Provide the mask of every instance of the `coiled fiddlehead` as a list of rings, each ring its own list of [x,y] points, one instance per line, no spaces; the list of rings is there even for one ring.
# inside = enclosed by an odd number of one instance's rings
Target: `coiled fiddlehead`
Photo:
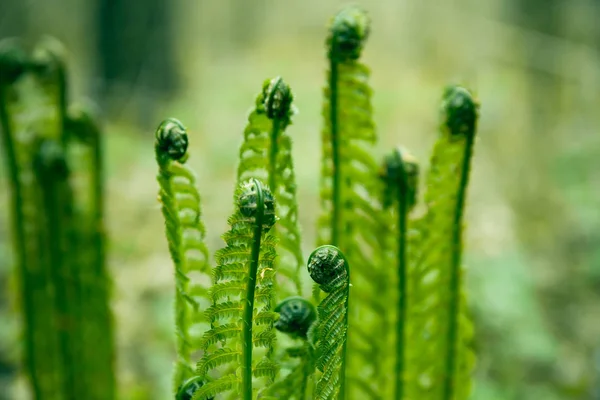
[[[311,277],[327,295],[320,303],[317,310],[318,318],[315,328],[316,334],[317,368],[323,373],[318,381],[315,395],[315,399],[345,399],[346,356],[348,328],[350,275],[348,262],[340,250],[333,246],[325,245],[315,249],[309,257],[307,265],[308,271]]]
[[[209,255],[204,240],[206,232],[201,219],[200,197],[195,185],[195,174],[185,163],[188,157],[188,138],[186,129],[177,119],[167,119],[160,124],[156,132],[155,151],[159,172],[157,177],[160,187],[159,196],[165,221],[165,226],[169,249],[175,268],[176,294],[175,301],[175,322],[177,334],[177,354],[178,358],[174,374],[174,390],[186,379],[194,374],[191,358],[195,341],[190,332],[192,325],[203,322],[203,311],[208,305],[210,299],[204,282],[191,282],[190,273],[196,270],[208,281],[211,271],[208,263]]]
[[[314,306],[308,301],[298,296],[294,296],[286,299],[277,305],[274,311],[279,313],[279,318],[275,324],[275,328],[279,331],[288,334],[293,337],[303,338],[306,339],[308,330],[316,319],[316,311]]]
[[[415,222],[417,236],[408,248],[412,272],[410,285],[412,295],[409,302],[410,332],[407,342],[412,344],[408,347],[408,364],[406,394],[412,398],[427,399],[467,399],[470,389],[470,374],[473,364],[473,355],[469,347],[472,330],[467,314],[463,293],[462,272],[461,267],[463,215],[475,135],[478,106],[470,93],[462,87],[454,86],[445,91],[442,101],[442,120],[439,137],[434,147],[430,168],[426,178],[427,191],[425,197],[427,212],[421,219]]]
[[[377,178],[379,166],[371,154],[371,150],[377,139],[372,117],[371,90],[368,84],[369,70],[359,59],[370,30],[368,16],[360,9],[352,7],[341,10],[332,20],[327,41],[329,62],[328,83],[324,91],[322,145],[323,151],[321,177],[321,216],[318,223],[318,245],[329,244],[341,248],[353,268],[353,284],[360,289],[352,292],[353,312],[350,317],[351,335],[348,345],[349,378],[347,382],[356,388],[349,393],[363,392],[363,397],[377,398],[376,392],[386,374],[382,368],[385,349],[382,342],[372,340],[370,329],[376,326],[378,330],[386,327],[386,308],[385,300],[389,282],[380,249],[380,240],[378,236],[387,222],[383,217],[379,194],[381,190],[380,183]],[[320,294],[315,285],[314,296],[318,301]]]
[[[275,202],[269,190],[258,180],[252,179],[241,184],[236,191],[236,210],[229,220],[231,228],[223,237],[227,246],[216,253],[217,266],[214,270],[214,283],[210,290],[212,305],[205,313],[212,326],[203,336],[201,346],[205,352],[197,367],[197,372],[207,383],[194,394],[194,400],[203,400],[228,391],[239,394],[245,400],[251,400],[253,395],[253,378],[266,378],[266,387],[273,380],[277,372],[277,366],[271,359],[275,337],[274,326],[276,314],[271,310],[274,299],[273,287],[276,238],[269,232],[275,222]],[[215,379],[209,375],[212,370],[221,376]],[[234,373],[239,366],[239,375]]]
[[[390,221],[396,221],[390,233],[384,231],[384,253],[388,247],[395,250],[385,254],[391,256],[390,263],[397,262],[396,276],[389,276],[397,282],[395,293],[397,304],[395,320],[396,324],[394,339],[394,347],[396,351],[394,359],[394,381],[393,395],[396,400],[403,399],[405,377],[404,376],[405,365],[406,329],[408,287],[407,283],[408,272],[406,252],[407,248],[407,224],[409,211],[415,205],[418,185],[418,166],[414,158],[403,149],[395,149],[385,157],[380,176],[384,184],[383,205],[390,209]],[[395,243],[389,244],[391,238]]]
[[[247,125],[244,132],[244,139],[239,152],[240,161],[238,166],[237,175],[238,184],[250,178],[260,179],[267,183],[278,203],[278,212],[279,222],[274,228],[273,234],[279,239],[278,257],[275,268],[278,272],[277,293],[283,297],[301,293],[300,273],[303,263],[300,233],[298,222],[298,206],[296,196],[296,186],[292,156],[292,140],[286,133],[287,127],[291,124],[293,96],[290,87],[279,77],[265,81],[261,92],[256,99],[255,108],[249,116]]]
[[[306,399],[307,393],[308,380],[315,370],[314,348],[306,335],[317,319],[317,313],[313,303],[296,295],[285,299],[275,307],[275,311],[279,313],[279,318],[275,324],[275,328],[279,331],[287,334],[294,339],[302,339],[302,344],[296,347],[288,348],[286,352],[288,357],[298,359],[298,361],[286,376],[277,381],[259,396],[260,399],[293,399],[302,400]]]

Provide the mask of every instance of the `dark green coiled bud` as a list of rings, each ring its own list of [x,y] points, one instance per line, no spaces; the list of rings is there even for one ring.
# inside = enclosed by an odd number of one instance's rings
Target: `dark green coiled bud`
[[[379,175],[384,184],[384,207],[388,207],[392,204],[395,195],[406,196],[407,205],[410,210],[416,203],[418,187],[418,182],[419,166],[415,158],[409,152],[402,148],[395,148],[392,152],[385,156],[383,164]]]
[[[159,162],[169,160],[184,161],[187,154],[188,143],[188,137],[186,129],[181,122],[174,118],[170,118],[161,122],[156,132],[155,151]]]
[[[274,325],[278,331],[288,334],[293,337],[306,339],[308,330],[317,318],[316,310],[313,304],[301,297],[297,296],[293,296],[285,299],[276,306],[274,310],[281,315]]]
[[[474,99],[471,93],[465,88],[458,86],[449,86],[444,92],[442,103],[443,123],[447,128],[452,136],[466,136],[473,135],[475,131],[479,105]]]
[[[319,247],[312,252],[308,260],[307,266],[310,277],[318,284],[324,292],[330,292],[349,282],[349,268],[348,263],[344,255],[337,247],[329,245],[325,245]]]
[[[364,10],[356,7],[349,7],[342,10],[335,15],[330,23],[329,32],[327,39],[327,46],[330,59],[339,62],[344,62],[350,60],[355,60],[360,57],[364,44],[370,33],[370,19]]]
[[[34,159],[34,166],[40,178],[43,182],[50,181],[59,181],[66,180],[69,175],[69,170],[64,151],[60,144],[53,140],[44,140],[40,142],[37,154]]]
[[[201,377],[197,376],[191,378],[187,380],[179,386],[176,396],[176,400],[192,400],[194,393],[204,385],[204,382]],[[215,399],[212,396],[209,400]]]
[[[258,212],[260,203],[263,207],[262,219],[263,223],[263,229],[268,230],[273,226],[276,221],[275,208],[275,202],[271,191],[261,182],[255,179],[251,179],[243,183],[242,184],[242,190],[238,200],[238,204],[241,214],[246,217],[253,218],[260,217]]]
[[[292,111],[291,107],[293,99],[293,96],[289,86],[285,83],[281,77],[278,77],[264,82],[262,95],[263,103],[266,114],[269,119],[277,119],[290,121]]]
[[[20,45],[16,39],[11,38],[5,39],[0,42],[0,85],[8,85],[14,82],[26,71],[28,63],[28,58],[26,52]]]

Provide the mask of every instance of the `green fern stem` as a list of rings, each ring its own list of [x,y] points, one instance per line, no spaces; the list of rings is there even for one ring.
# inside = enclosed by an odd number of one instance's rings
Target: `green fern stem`
[[[460,304],[462,283],[461,275],[462,241],[463,218],[466,194],[469,181],[477,116],[477,105],[469,92],[462,87],[451,87],[446,90],[444,106],[447,115],[444,128],[451,137],[465,138],[465,147],[454,215],[454,222],[452,226],[452,231],[450,277],[449,321],[447,333],[447,341],[448,345],[445,370],[443,395],[445,400],[454,400],[454,382],[458,360],[457,355],[457,342],[459,335]]]
[[[250,265],[246,293],[246,297],[244,304],[242,326],[242,362],[241,366],[242,376],[242,392],[244,400],[252,400],[252,365],[253,343],[252,339],[253,317],[255,293],[261,243],[261,236],[263,231],[264,203],[264,199],[262,187],[256,179],[252,179],[251,181],[256,191],[256,206],[255,223],[250,261]]]
[[[340,154],[339,145],[340,143],[338,125],[338,62],[336,57],[329,56],[330,64],[329,85],[330,91],[329,95],[330,109],[329,117],[330,121],[333,175],[332,176],[332,200],[331,233],[331,239],[330,244],[334,246],[338,246],[339,242],[340,222],[341,224],[340,212],[342,208],[340,190]]]
[[[395,397],[396,400],[401,400],[403,395],[404,369],[405,326],[406,314],[407,273],[406,268],[406,225],[408,208],[406,196],[399,196],[399,200],[397,205],[398,231],[397,237],[398,241],[397,249],[398,253],[397,257],[398,291],[398,299],[397,310],[398,314],[396,324],[396,357],[395,374],[396,378]]]

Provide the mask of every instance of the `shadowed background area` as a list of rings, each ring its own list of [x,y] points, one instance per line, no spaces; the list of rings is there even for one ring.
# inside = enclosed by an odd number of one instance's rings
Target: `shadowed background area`
[[[381,140],[381,153],[398,144],[406,145],[424,164],[437,130],[439,100],[446,83],[461,82],[474,90],[483,106],[467,210],[467,271],[469,298],[476,327],[477,370],[473,400],[600,399],[600,135],[600,23],[600,2],[593,0],[450,0],[388,0],[364,3],[372,18],[372,32],[362,59],[371,67],[375,120]],[[298,111],[288,132],[295,141],[294,153],[305,251],[313,247],[317,212],[322,90],[326,67],[324,43],[327,21],[345,2],[310,0],[300,2],[265,0],[149,0],[142,2],[122,0],[2,0],[0,7],[0,37],[21,36],[33,42],[45,33],[59,38],[69,50],[72,99],[90,98],[98,104],[104,119],[106,149],[109,262],[114,284],[113,305],[117,321],[119,390],[121,399],[168,399],[174,352],[173,325],[173,277],[156,194],[153,131],[162,119],[171,116],[182,120],[190,129],[191,165],[197,172],[211,251],[221,246],[233,188],[238,146],[247,116],[264,79],[280,75],[292,86]],[[7,184],[5,164],[0,162],[0,382],[0,399],[28,399],[19,369],[19,321],[15,310]]]

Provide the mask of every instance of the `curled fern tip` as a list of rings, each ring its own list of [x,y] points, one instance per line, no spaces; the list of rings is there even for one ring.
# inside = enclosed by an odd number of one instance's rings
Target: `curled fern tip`
[[[172,118],[170,118],[163,121],[159,126],[156,132],[156,143],[155,145],[157,156],[166,158],[177,161],[182,160],[187,153],[188,143],[188,136],[185,128],[181,122]]]
[[[268,118],[271,119],[287,119],[291,118],[292,110],[291,106],[293,100],[293,96],[289,86],[285,83],[281,77],[277,77],[266,81],[263,87],[263,98],[265,110]]]
[[[444,123],[453,136],[458,136],[474,134],[477,117],[478,105],[470,92],[465,88],[458,86],[450,86],[445,90],[442,103]]]
[[[402,194],[407,196],[407,204],[409,208],[414,206],[416,202],[418,183],[419,166],[415,157],[403,148],[398,147],[385,156],[383,164],[379,173],[379,177],[383,182],[385,187],[384,204],[387,208],[390,205],[396,189],[400,189]]]
[[[244,216],[253,218],[257,217],[259,204],[259,196],[258,191],[262,191],[262,201],[264,209],[262,216],[263,228],[268,230],[273,226],[276,221],[275,208],[275,202],[272,194],[270,190],[255,179],[251,179],[243,184],[243,188],[239,198],[239,205],[240,211]]]
[[[326,245],[316,248],[309,257],[307,266],[309,274],[314,281],[319,284],[324,292],[330,292],[336,288],[342,283],[347,281],[348,271],[347,261],[342,253],[337,247],[329,245]]]
[[[299,296],[293,296],[283,300],[282,302],[278,304],[274,310],[280,314],[279,318],[275,323],[275,327],[278,331],[289,334],[294,337],[302,338],[306,338],[308,330],[317,318],[316,310],[313,304]]]
[[[349,60],[355,60],[359,58],[365,42],[369,35],[370,31],[370,19],[365,11],[356,7],[350,7],[342,10],[335,15],[331,23],[327,43],[330,58],[336,59],[337,61],[342,62]]]

